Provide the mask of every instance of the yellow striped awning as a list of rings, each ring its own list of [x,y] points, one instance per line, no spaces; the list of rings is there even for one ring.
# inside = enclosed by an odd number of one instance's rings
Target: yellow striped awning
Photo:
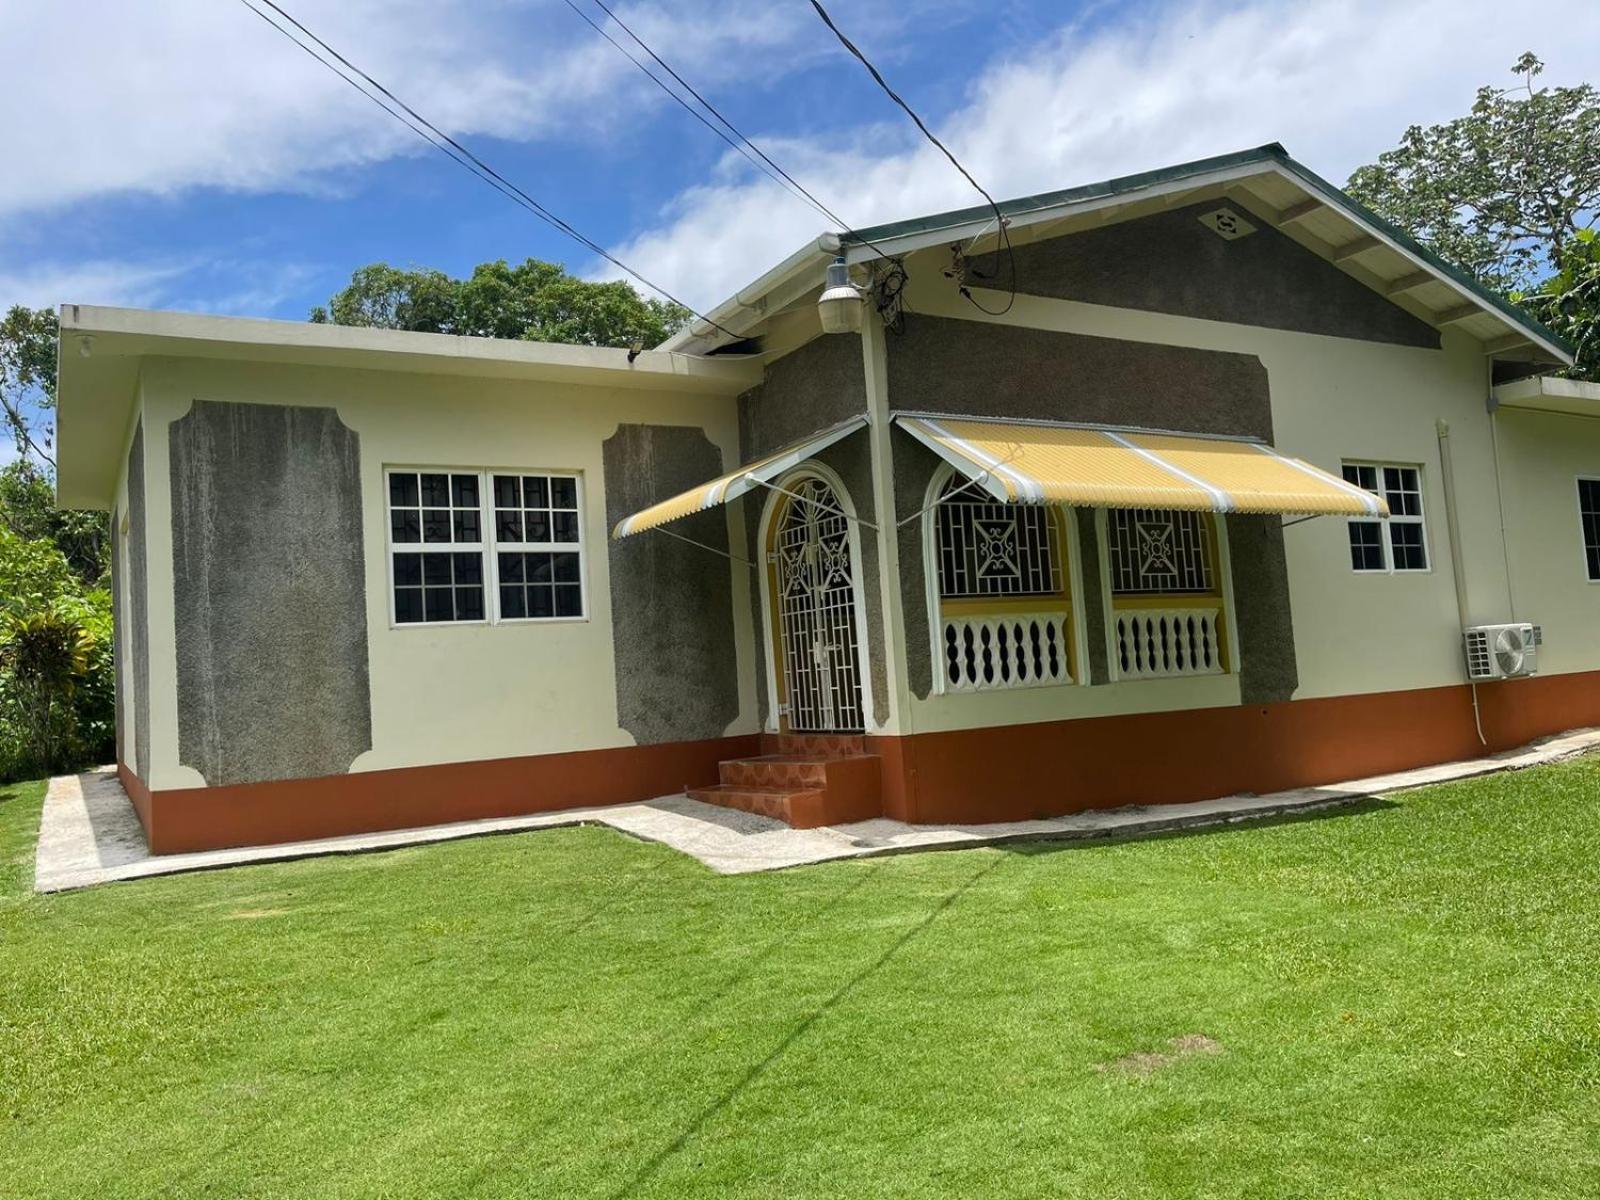
[[[772,480],[866,425],[867,419],[864,414],[849,419],[699,486],[662,501],[620,520],[612,530],[612,539],[619,539],[655,528],[667,523],[728,502]]]
[[[901,414],[895,422],[996,499],[1007,502],[1064,504],[1084,507],[1163,508],[1223,512],[1389,517],[1388,503],[1332,474],[1255,441],[1030,422],[1008,422]]]

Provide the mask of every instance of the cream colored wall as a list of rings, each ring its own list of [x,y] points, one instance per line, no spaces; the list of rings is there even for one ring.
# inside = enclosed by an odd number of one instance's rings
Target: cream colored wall
[[[1452,436],[1471,618],[1483,622],[1511,619],[1487,406],[1488,371],[1480,344],[1447,330],[1439,352],[1020,295],[1005,318],[989,318],[955,294],[940,274],[943,259],[927,256],[910,264],[909,306],[915,313],[1130,340],[1257,355],[1268,371],[1276,446],[1337,475],[1343,459],[1367,458],[1422,464],[1431,570],[1419,574],[1361,575],[1351,571],[1344,522],[1322,517],[1284,530],[1299,683],[1296,698],[1414,689],[1464,682],[1460,640],[1439,463],[1436,421],[1447,420]],[[1237,679],[1147,680],[1084,689],[1067,687],[926,698],[912,703],[912,727],[918,731],[1238,703]]]
[[[131,627],[131,595],[128,540],[133,529],[128,507],[128,464],[134,432],[142,415],[142,399],[136,394],[129,420],[121,441],[112,509],[119,525],[126,520],[129,527],[119,531],[117,542],[119,558],[113,565],[113,586],[118,592],[118,609],[124,624],[121,641],[123,658],[114,665],[121,682],[121,702],[116,711],[117,744],[122,757],[122,764],[133,769],[135,729],[135,690],[138,682],[132,666]]]
[[[739,461],[736,410],[732,398],[641,390],[198,360],[150,360],[145,368],[151,624],[152,730],[155,789],[202,786],[202,778],[178,760],[168,429],[196,400],[336,407],[344,424],[360,435],[373,748],[355,761],[352,771],[627,746],[635,739],[617,725],[602,445],[621,422],[701,426],[729,464]],[[542,624],[392,627],[389,619],[384,468],[389,465],[576,471],[583,476],[585,560],[589,614],[585,621]],[[732,569],[741,712],[728,733],[756,730],[748,571],[707,554],[708,570]],[[728,507],[730,545],[744,544],[740,509]]]
[[[1501,408],[1495,418],[1505,502],[1506,548],[1511,567],[1513,619],[1541,624],[1545,635],[1538,660],[1541,674],[1600,669],[1600,583],[1589,583],[1579,516],[1576,479],[1580,476],[1600,478],[1600,418],[1532,412]]]

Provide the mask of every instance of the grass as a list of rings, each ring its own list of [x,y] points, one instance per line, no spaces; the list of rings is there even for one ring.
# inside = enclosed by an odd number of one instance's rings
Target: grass
[[[868,860],[726,879],[671,851],[598,829],[561,830],[117,885],[47,898],[27,893],[42,784],[0,789],[0,1194],[23,1197],[970,1197],[1600,1197],[1600,758],[1432,789],[1335,816],[1159,840],[1067,848],[1039,845]],[[1171,1040],[1200,1033],[1222,1050],[1180,1055]]]

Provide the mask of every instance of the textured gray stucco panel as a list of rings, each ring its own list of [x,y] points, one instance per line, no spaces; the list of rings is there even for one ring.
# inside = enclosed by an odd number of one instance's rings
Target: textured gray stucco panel
[[[1263,221],[1224,202],[1214,201],[1014,248],[1020,293],[1277,329],[1433,349],[1441,345],[1438,331]],[[1200,214],[1226,208],[1256,226],[1254,234],[1226,241],[1198,220]],[[1008,265],[985,257],[977,268],[1006,276]]]
[[[372,745],[359,436],[344,426],[333,408],[199,402],[169,429],[180,758],[214,786],[344,773]]]
[[[1267,371],[1256,356],[910,314],[903,334],[886,339],[890,402],[897,409],[1014,418],[1049,419],[1272,439],[1272,420]]]
[[[127,656],[122,593],[127,584],[127,574],[123,561],[123,542],[119,526],[123,512],[113,506],[110,520],[112,577],[111,584],[114,691],[114,728],[116,761],[120,765],[128,764],[124,710],[126,691],[125,677],[129,669]]]
[[[741,450],[745,463],[866,410],[865,376],[861,340],[857,336],[821,336],[766,366],[763,383],[740,396],[739,403]]]
[[[1097,514],[1094,509],[1075,509],[1072,514],[1076,522],[1079,543],[1081,572],[1080,581],[1085,621],[1086,652],[1090,670],[1090,683],[1097,686],[1110,680],[1107,647],[1107,618],[1102,580]]]
[[[1298,685],[1297,667],[1282,518],[1276,515],[1232,515],[1226,518],[1238,632],[1241,703],[1249,706],[1290,700]]]
[[[148,579],[144,446],[142,417],[134,432],[127,467],[129,518],[128,550],[130,626],[128,636],[132,667],[134,738],[133,774],[148,784],[151,762],[150,705],[149,698],[150,676],[149,658]]]
[[[892,436],[897,532],[900,568],[901,600],[905,630],[907,678],[908,688],[918,699],[925,699],[931,692],[934,666],[928,607],[928,587],[923,518],[898,525],[925,506],[928,486],[942,461],[930,450],[897,428]]]
[[[737,665],[729,560],[659,532],[646,532],[608,545],[618,723],[641,744],[708,739],[722,736],[739,712]],[[623,424],[602,444],[608,528],[627,515],[718,476],[724,469],[720,451],[698,427]],[[672,532],[727,553],[727,516],[720,506],[675,522]]]

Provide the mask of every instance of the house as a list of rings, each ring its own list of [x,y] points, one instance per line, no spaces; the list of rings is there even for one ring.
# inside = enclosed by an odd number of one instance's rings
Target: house
[[[1476,286],[1273,146],[1004,204],[1006,249],[991,209],[957,211],[819,238],[660,347],[645,353],[67,305],[62,311],[59,502],[114,514],[120,774],[156,852],[297,839],[680,793],[813,825],[882,814],[914,822],[982,822],[1317,784],[1480,754],[1600,719],[1600,389],[1550,378],[1571,350],[1517,308]],[[859,290],[829,301],[826,334],[818,296],[837,257]],[[1471,682],[1462,631],[1512,622],[1538,626],[1474,636],[1474,672],[1521,677]]]

